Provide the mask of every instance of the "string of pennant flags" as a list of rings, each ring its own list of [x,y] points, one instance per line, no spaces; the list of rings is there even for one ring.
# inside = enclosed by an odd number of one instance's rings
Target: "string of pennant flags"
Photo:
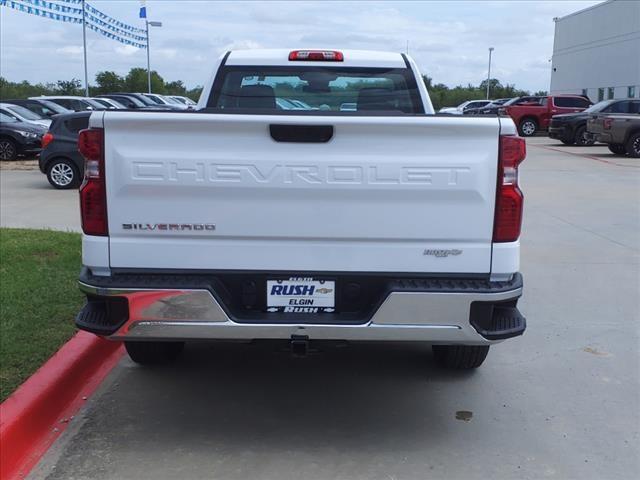
[[[82,4],[82,0],[0,0],[0,6],[5,6],[21,12],[68,23],[79,24],[85,22],[86,27],[106,37],[126,45],[130,45],[142,49],[146,49],[148,45],[147,35],[144,29],[137,28],[116,19],[104,13],[85,2],[84,4],[85,10],[76,6]]]
[[[131,32],[144,34],[146,33],[145,29],[137,28],[127,24],[119,21],[105,14],[99,10],[95,8],[89,4],[85,3],[85,7],[87,11],[97,16],[102,20],[108,23],[114,24],[114,25],[123,29]]]

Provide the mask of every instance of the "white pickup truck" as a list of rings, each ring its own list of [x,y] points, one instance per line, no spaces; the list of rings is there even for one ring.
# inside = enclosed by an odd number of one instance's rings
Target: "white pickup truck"
[[[220,58],[195,111],[104,111],[91,114],[89,128],[79,134],[79,148],[86,160],[86,174],[80,193],[83,239],[83,268],[78,282],[88,301],[76,319],[78,328],[124,343],[131,358],[142,365],[174,359],[188,340],[286,339],[296,353],[304,353],[309,342],[320,340],[425,342],[432,345],[435,359],[444,366],[465,369],[479,367],[492,344],[524,333],[526,321],[515,306],[524,288],[519,270],[519,245],[523,200],[518,184],[518,166],[525,156],[525,146],[510,118],[466,118],[436,115],[415,62],[404,54],[347,50],[249,50],[229,52]],[[356,105],[354,109],[339,109],[344,103]]]

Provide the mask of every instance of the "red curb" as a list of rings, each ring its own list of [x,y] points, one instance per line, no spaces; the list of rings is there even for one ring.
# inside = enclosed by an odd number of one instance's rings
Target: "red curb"
[[[111,342],[85,332],[79,332],[58,350],[44,365],[29,378],[8,398],[0,406],[0,479],[7,480],[24,478],[56,439],[66,429],[70,417],[76,413],[122,356],[123,350],[120,342]]]

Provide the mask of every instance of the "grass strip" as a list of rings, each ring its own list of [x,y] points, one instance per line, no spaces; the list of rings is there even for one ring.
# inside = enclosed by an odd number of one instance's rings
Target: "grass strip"
[[[7,397],[34,372],[64,343],[75,333],[74,317],[83,304],[84,300],[76,285],[81,263],[81,238],[80,234],[42,230],[1,228],[0,233],[0,402]]]

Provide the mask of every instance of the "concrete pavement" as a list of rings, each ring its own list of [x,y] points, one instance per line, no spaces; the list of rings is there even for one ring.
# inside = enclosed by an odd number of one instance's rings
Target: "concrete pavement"
[[[50,186],[45,176],[37,170],[33,171],[15,170],[0,170],[0,227],[48,229],[71,231],[81,231],[77,190],[56,190]]]
[[[425,478],[460,479],[632,479],[640,473],[640,326],[640,161],[611,156],[604,147],[563,147],[546,138],[530,139],[521,181],[526,197],[522,260],[526,291],[520,306],[530,325],[524,336],[493,347],[485,364],[475,373],[442,372],[434,366],[429,349],[421,345],[330,345],[304,359],[290,358],[284,344],[189,344],[178,363],[164,368],[140,368],[125,358],[29,478],[33,479],[421,479]]]

